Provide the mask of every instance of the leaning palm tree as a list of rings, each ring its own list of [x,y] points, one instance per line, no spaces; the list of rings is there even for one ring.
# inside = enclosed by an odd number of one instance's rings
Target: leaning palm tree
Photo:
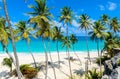
[[[80,63],[81,64],[82,64],[80,59],[76,52],[75,53],[74,44],[78,41],[74,34],[72,34],[70,35],[70,39],[73,49],[74,53],[77,57]]]
[[[13,59],[10,61],[12,61],[14,65],[16,65],[15,63],[15,59],[14,61],[13,57],[9,52],[7,47],[8,45],[8,39],[10,39],[10,36],[8,27],[5,26],[6,22],[5,18],[0,18],[0,41],[4,51],[8,54],[9,58]]]
[[[52,29],[53,33],[52,31],[52,40],[55,41],[56,41],[56,45],[58,56],[58,60],[59,66],[60,68],[60,58],[58,46],[59,41],[61,41],[62,35],[61,28],[59,28],[56,26],[55,25]]]
[[[17,28],[16,30],[17,30],[19,34],[18,33],[19,36],[17,37],[19,37],[26,41],[27,42],[28,50],[30,53],[32,57],[34,62],[35,68],[37,68],[37,66],[34,55],[33,54],[30,50],[29,41],[30,43],[30,35],[31,37],[35,37],[35,35],[30,33],[33,31],[33,30],[34,29],[28,26],[27,25],[25,21],[20,21],[16,24],[14,25],[18,27]]]
[[[35,17],[31,18],[30,18],[29,22],[34,24],[34,28],[37,30],[37,34],[36,32],[37,36],[41,36],[42,37],[42,41],[44,49],[46,61],[46,70],[45,79],[47,79],[47,75],[48,65],[47,67],[48,61],[48,57],[46,49],[46,46],[44,41],[44,37],[45,33],[44,33],[47,27],[48,29],[50,27],[49,22],[52,15],[49,11],[50,10],[46,5],[46,0],[35,0],[36,4],[37,5],[32,5],[28,6],[32,9],[33,9],[33,12],[31,12],[27,13]]]
[[[67,39],[66,37],[67,41],[65,42],[69,43],[69,40],[68,33],[69,35],[68,30],[68,24],[71,24],[72,20],[73,15],[72,17],[73,12],[72,12],[71,8],[67,7],[63,7],[61,11],[60,22],[64,21],[63,22],[65,26],[66,24],[66,33]],[[66,50],[68,53],[68,58],[70,58],[69,47],[69,45],[66,45],[66,49],[68,50]],[[70,60],[68,60],[69,64],[70,72],[71,77],[72,77],[72,73]]]
[[[88,15],[84,14],[83,14],[81,15],[79,21],[80,19],[79,24],[80,22],[80,27],[78,28],[84,29],[86,33],[86,44],[88,55],[89,59],[90,57],[88,44],[88,31],[86,30],[89,30],[91,25],[92,24]]]
[[[10,20],[8,14],[6,3],[6,0],[3,0],[4,8],[4,10],[7,22],[8,22],[8,26],[10,31],[10,33],[12,40],[12,45],[14,53],[15,60],[16,62],[16,67],[15,65],[18,76],[18,79],[21,79],[23,76],[20,70],[19,65],[19,60],[16,52],[16,48],[14,42],[14,37],[11,25]]]
[[[99,52],[99,39],[104,40],[107,35],[108,37],[108,33],[104,31],[106,31],[107,30],[104,25],[99,19],[98,21],[94,22],[94,24],[92,29],[93,30],[89,32],[90,35],[92,40],[96,40],[95,41],[97,44],[98,55],[100,62],[100,73],[101,71],[100,76],[102,74],[101,61],[101,54]]]

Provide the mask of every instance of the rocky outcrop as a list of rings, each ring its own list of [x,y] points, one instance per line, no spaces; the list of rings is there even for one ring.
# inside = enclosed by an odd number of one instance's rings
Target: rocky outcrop
[[[117,49],[117,53],[116,53],[114,57],[109,60],[106,60],[104,63],[104,74],[102,78],[103,79],[120,79],[120,68],[117,64],[117,62],[120,58],[120,51],[118,50]],[[115,49],[114,52],[116,51]],[[119,54],[118,52],[119,51]]]

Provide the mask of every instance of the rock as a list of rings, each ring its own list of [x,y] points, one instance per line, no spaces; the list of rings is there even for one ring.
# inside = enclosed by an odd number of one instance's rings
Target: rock
[[[113,67],[111,63],[111,60],[107,60],[106,62],[105,60],[104,67],[104,74],[109,75],[111,74]]]
[[[116,69],[113,69],[111,73],[111,79],[118,79],[118,73]]]
[[[102,78],[103,79],[120,79],[120,68],[117,64],[117,62],[120,58],[120,52],[118,53],[114,56],[114,57],[109,60],[106,60],[104,63],[104,74]]]
[[[104,75],[104,77],[103,75],[101,79],[108,79],[108,75]]]

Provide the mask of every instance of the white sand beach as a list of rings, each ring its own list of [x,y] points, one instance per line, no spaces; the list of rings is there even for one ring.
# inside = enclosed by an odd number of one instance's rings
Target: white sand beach
[[[55,70],[57,74],[55,75],[57,75],[57,79],[69,79],[69,75],[70,75],[69,71],[69,67],[68,60],[66,59],[67,57],[65,52],[61,53],[60,54],[60,58],[61,62],[60,65],[62,67],[58,68],[57,69],[58,63],[57,53],[53,53],[51,54],[53,61],[52,63],[54,64]],[[85,63],[86,59],[85,58],[87,57],[87,53],[76,53],[78,54],[80,59],[82,63],[81,65],[79,61],[78,60],[78,59],[74,53],[72,53],[69,55],[75,59],[74,61],[71,61],[71,65],[73,74],[74,75],[81,70],[83,70],[84,72],[85,68]],[[29,64],[33,63],[33,60],[30,54],[24,54],[20,53],[22,54],[18,54],[20,66],[22,64]],[[4,58],[9,56],[6,54],[0,54],[0,79],[5,79],[5,73],[9,72],[9,68],[5,66],[4,66],[1,64],[3,59]],[[45,61],[45,57],[44,54],[34,54],[35,59],[37,63],[39,63],[38,65],[41,63]],[[48,71],[48,79],[54,79],[53,69],[49,66]],[[38,79],[44,79],[45,75],[44,74],[44,70],[42,71],[40,71],[37,76]],[[91,69],[95,67],[95,68],[99,68],[99,66],[93,62],[92,62],[90,66],[89,64],[89,69]],[[93,60],[96,56],[97,58],[97,53],[93,52],[95,53],[91,53],[90,56],[92,59]],[[12,78],[7,78],[10,79],[17,79],[14,77],[10,77]],[[49,55],[48,58],[49,56],[49,60],[51,63]]]

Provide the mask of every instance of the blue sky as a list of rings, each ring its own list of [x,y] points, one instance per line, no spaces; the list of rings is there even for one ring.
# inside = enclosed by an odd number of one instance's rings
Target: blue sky
[[[85,13],[90,16],[92,21],[99,19],[99,17],[103,14],[107,14],[112,17],[116,17],[115,16],[119,18],[120,16],[120,1],[118,0],[47,0],[47,3],[48,7],[54,8],[51,11],[51,12],[54,16],[53,21],[54,19],[55,25],[59,25],[60,26],[62,25],[59,21],[58,17],[60,16],[60,9],[65,6],[69,6],[73,10],[74,14],[75,17],[79,16],[83,13]],[[34,2],[34,0],[27,0],[27,3],[24,3],[24,0],[5,0],[7,1],[7,5],[9,14],[11,21],[12,24],[14,24],[18,22],[20,20],[27,20],[32,16],[30,16],[25,13],[30,12],[32,11],[32,10],[28,8],[28,5],[32,4],[36,4]],[[77,35],[85,35],[84,31],[79,30],[78,27],[79,25],[74,19],[71,27],[69,27],[69,33],[73,33]],[[0,0],[0,16],[4,16],[2,0]],[[63,26],[62,30],[64,31],[65,29]]]

